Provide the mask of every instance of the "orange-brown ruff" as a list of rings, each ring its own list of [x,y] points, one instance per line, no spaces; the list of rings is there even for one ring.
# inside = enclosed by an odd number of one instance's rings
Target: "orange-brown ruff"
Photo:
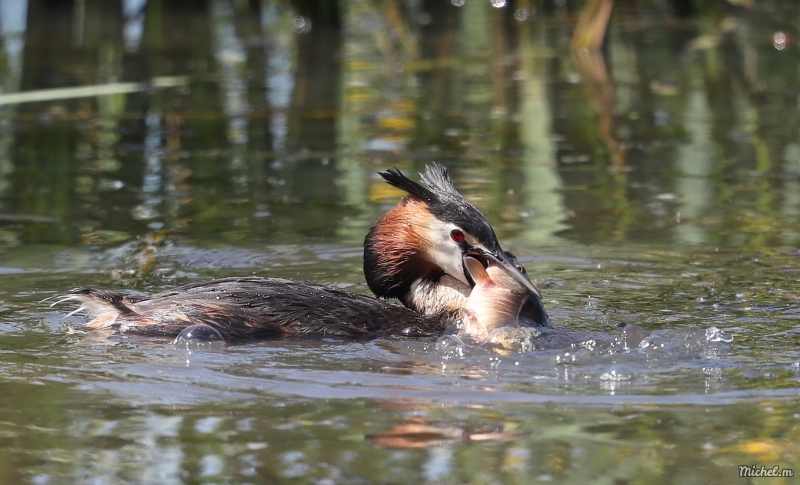
[[[151,335],[173,336],[192,324],[206,324],[216,328],[227,339],[307,335],[372,336],[387,334],[420,335],[439,335],[447,326],[458,322],[474,284],[464,268],[464,258],[470,257],[486,265],[491,258],[496,270],[506,272],[514,286],[530,293],[533,304],[527,307],[524,321],[540,326],[549,326],[539,293],[517,266],[513,257],[501,250],[489,222],[455,190],[444,167],[434,163],[425,170],[420,185],[394,169],[381,174],[389,183],[410,193],[371,228],[364,245],[364,268],[367,281],[374,294],[383,298],[399,298],[408,309],[384,300],[339,290],[316,284],[276,278],[229,278],[187,285],[151,296],[137,297],[113,291],[85,288],[73,289],[59,301],[78,300],[82,305],[72,313],[85,312],[89,320],[87,328]],[[492,318],[489,314],[481,313],[481,318]]]
[[[415,198],[407,197],[383,216],[380,224],[375,226],[372,233],[376,247],[385,248],[379,261],[379,270],[394,274],[402,274],[412,281],[429,274],[441,274],[442,270],[433,262],[422,256],[425,252],[421,248],[430,246],[434,243],[427,238],[428,230],[436,221],[435,217],[428,211],[425,203]]]
[[[434,314],[448,312],[456,312],[462,307],[470,292],[470,285],[450,275],[427,255],[426,248],[435,247],[437,243],[431,236],[433,227],[440,223],[427,209],[427,205],[422,201],[414,197],[406,197],[395,207],[386,213],[370,234],[368,244],[380,251],[380,255],[365,273],[372,289],[378,296],[399,298],[405,306],[423,314]],[[376,274],[385,276],[394,275],[392,286],[388,291],[382,292],[375,284],[376,278],[369,277]],[[365,266],[368,259],[365,255]]]
[[[435,163],[428,166],[418,182],[412,181],[395,169],[380,173],[388,183],[407,192],[407,196],[376,223],[365,238],[364,253],[364,272],[368,284],[377,297],[399,299],[406,307],[425,314],[456,312],[463,307],[474,284],[464,270],[462,258],[468,255],[490,255],[497,258],[499,265],[513,276],[541,301],[540,295],[511,254],[502,250],[493,229],[484,215],[467,201],[455,188],[445,168]],[[547,323],[547,316],[540,303],[541,310],[535,320],[543,324]]]

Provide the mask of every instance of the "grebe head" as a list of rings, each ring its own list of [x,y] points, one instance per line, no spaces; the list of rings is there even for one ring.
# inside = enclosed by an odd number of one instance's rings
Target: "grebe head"
[[[543,320],[538,324],[548,325],[540,294],[512,255],[502,250],[492,227],[484,215],[467,201],[455,188],[444,166],[434,163],[427,167],[419,183],[412,181],[395,168],[379,174],[391,185],[409,193],[397,206],[387,212],[370,230],[365,240],[364,259],[364,271],[369,287],[379,297],[400,299],[406,307],[425,314],[459,311],[464,305],[475,283],[465,269],[464,257],[471,257],[488,266],[487,257],[491,257],[495,264],[530,292],[539,303]]]

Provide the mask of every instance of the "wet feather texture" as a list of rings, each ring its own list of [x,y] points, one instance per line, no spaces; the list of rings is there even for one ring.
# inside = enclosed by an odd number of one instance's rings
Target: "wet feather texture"
[[[284,279],[251,277],[247,278],[229,278],[187,285],[148,297],[134,297],[111,291],[86,288],[73,289],[66,298],[83,302],[80,310],[87,313],[88,329],[109,329],[144,335],[175,336],[189,324],[205,324],[214,327],[227,339],[313,335],[365,337],[387,334],[408,334],[408,328],[413,327],[415,335],[438,335],[457,317],[433,318],[424,316],[393,303],[320,285]]]

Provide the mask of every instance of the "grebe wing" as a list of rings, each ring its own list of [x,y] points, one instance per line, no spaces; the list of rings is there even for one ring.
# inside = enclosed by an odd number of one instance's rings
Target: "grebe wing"
[[[90,320],[87,324],[88,329],[110,329],[134,334],[175,336],[185,327],[195,324],[206,324],[215,328],[227,339],[311,335],[366,336],[380,332],[399,333],[403,328],[418,327],[424,333],[440,333],[437,323],[401,306],[370,297],[315,284],[284,279],[247,277],[243,278],[227,278],[187,285],[146,297],[136,297],[113,291],[79,288],[72,290],[65,299],[78,299],[82,304],[79,310],[85,311]]]

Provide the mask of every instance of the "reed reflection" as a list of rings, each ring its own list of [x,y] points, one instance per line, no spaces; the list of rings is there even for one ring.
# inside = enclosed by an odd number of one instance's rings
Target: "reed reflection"
[[[108,244],[165,227],[171,234],[236,242],[328,237],[356,245],[386,198],[371,181],[374,171],[395,165],[412,172],[434,158],[446,163],[469,196],[484,195],[482,206],[505,236],[527,245],[556,244],[562,237],[580,242],[659,241],[694,245],[747,243],[755,247],[800,244],[800,230],[782,229],[793,217],[797,198],[798,123],[791,89],[798,74],[787,67],[797,55],[792,36],[779,29],[767,10],[718,18],[703,8],[687,11],[688,19],[673,23],[653,16],[647,5],[617,12],[608,22],[603,48],[583,57],[570,55],[574,23],[564,21],[567,10],[537,2],[424,2],[411,6],[392,0],[378,2],[254,1],[155,2],[142,0],[49,2],[2,2],[3,93],[155,79],[160,76],[188,75],[186,87],[149,89],[119,94],[3,105],[0,145],[4,211],[56,218],[61,223],[28,222],[13,230],[27,241]]]

